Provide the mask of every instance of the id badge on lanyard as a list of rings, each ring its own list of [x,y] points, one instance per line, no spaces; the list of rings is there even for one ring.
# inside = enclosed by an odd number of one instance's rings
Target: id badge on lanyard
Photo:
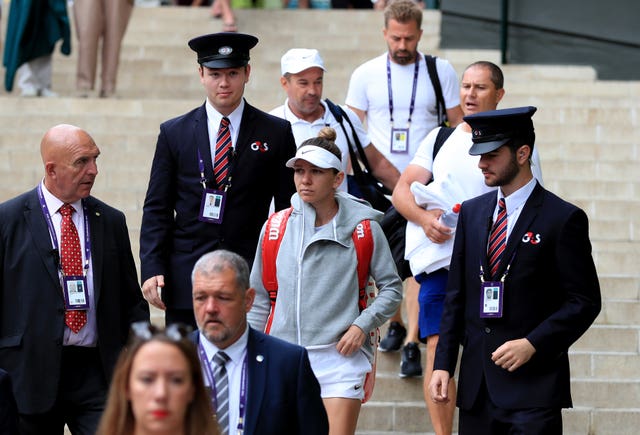
[[[63,276],[63,288],[66,310],[89,310],[89,302],[87,281],[85,276]]]
[[[391,133],[391,141],[390,139],[391,147],[391,153],[406,154],[409,150],[409,128],[392,128]]]
[[[390,122],[391,127],[390,148],[390,152],[396,154],[407,154],[409,151],[409,131],[415,104],[420,55],[417,54],[415,63],[411,98],[409,108],[409,114],[406,128],[394,128],[394,109],[391,76],[391,67],[389,58],[387,56],[387,78],[389,102]]]
[[[198,218],[200,221],[218,224],[222,223],[226,198],[226,192],[212,189],[204,189],[202,197],[200,210]]]
[[[201,177],[200,183],[202,184],[203,190],[198,218],[199,221],[215,224],[221,224],[223,220],[224,212],[228,189],[231,185],[231,177],[230,173],[222,184],[223,189],[211,189],[206,187],[206,183],[207,181],[204,174],[204,162],[198,148],[198,158]],[[230,153],[230,165],[234,153]]]
[[[501,318],[503,313],[504,282],[499,281],[481,282],[481,294],[480,317],[483,318]]]
[[[503,304],[505,285],[505,281],[510,269],[510,267],[515,257],[515,251],[499,281],[484,281],[484,273],[482,265],[480,267],[480,279],[481,283],[480,294],[480,318],[501,318],[503,315]]]

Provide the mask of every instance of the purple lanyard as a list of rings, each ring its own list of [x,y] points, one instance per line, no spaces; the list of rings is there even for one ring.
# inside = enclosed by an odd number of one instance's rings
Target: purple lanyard
[[[247,382],[246,377],[247,369],[248,353],[246,353],[243,362],[241,374],[240,394],[239,409],[238,424],[237,426],[238,434],[242,434],[244,429],[244,418],[246,410],[246,400]],[[200,359],[210,386],[211,386],[213,393],[210,398],[212,410],[217,410],[217,392],[212,370],[211,365],[208,359],[201,342],[200,341],[198,348]]]
[[[47,206],[40,183],[37,187],[38,197],[53,243],[54,250],[59,252],[59,246],[55,230],[48,207]],[[91,251],[89,232],[89,228],[88,211],[85,202],[81,200],[82,204],[84,217],[85,256],[84,273],[88,271]],[[62,262],[58,260],[58,268],[64,277],[64,272],[62,268]]]
[[[232,146],[228,151],[229,167],[229,171],[226,178],[219,187],[220,189],[224,188],[225,192],[231,185],[232,176],[232,171],[234,167],[234,150]],[[200,182],[205,190],[207,189],[206,184],[207,180],[205,176],[205,166],[199,149],[197,149],[198,159],[198,163],[200,175]]]
[[[417,88],[417,84],[419,69],[420,57],[420,53],[416,53],[416,59],[415,64],[413,81],[412,94],[410,104],[409,114],[408,121],[408,127],[410,127],[412,116],[414,110],[415,104],[415,100]],[[391,80],[391,69],[389,56],[388,55],[386,60],[388,89],[389,103],[390,119],[391,127],[393,128],[394,121],[393,114],[393,100]]]
[[[204,189],[206,190],[206,181],[207,181],[204,173],[205,169],[204,160],[203,162],[199,148],[197,149],[198,159],[198,160],[200,176],[200,181]]]

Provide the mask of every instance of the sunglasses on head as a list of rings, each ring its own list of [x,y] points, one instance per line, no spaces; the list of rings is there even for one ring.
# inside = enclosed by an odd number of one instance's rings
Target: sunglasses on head
[[[179,341],[186,338],[191,333],[193,329],[191,326],[179,323],[170,324],[170,325],[163,329],[156,326],[148,322],[140,321],[142,322],[136,322],[131,325],[131,329],[132,335],[141,340],[149,340],[155,336],[162,335],[174,341]]]

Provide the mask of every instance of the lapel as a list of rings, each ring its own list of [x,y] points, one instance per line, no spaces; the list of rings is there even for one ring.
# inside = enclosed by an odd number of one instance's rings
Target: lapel
[[[269,361],[267,353],[265,348],[264,337],[260,335],[250,327],[247,347],[248,367],[248,374],[247,409],[245,419],[246,423],[245,428],[245,433],[254,433],[256,430],[258,417],[264,397],[266,382],[268,378],[267,370]],[[277,380],[272,380],[272,382],[277,382]]]
[[[544,189],[537,182],[535,187],[531,194],[525,203],[521,212],[508,238],[507,243],[498,272],[500,276],[504,271],[511,260],[520,243],[523,234],[538,214],[543,201],[544,193]]]
[[[46,221],[40,206],[36,189],[29,194],[25,203],[24,216],[28,230],[31,235],[36,250],[40,256],[47,272],[53,283],[58,295],[62,298],[61,284],[58,272],[59,257],[58,253],[54,251]]]
[[[91,246],[91,260],[93,276],[93,284],[95,303],[95,307],[97,308],[101,290],[101,286],[103,274],[104,258],[104,250],[97,247],[104,247],[104,220],[100,206],[94,198],[90,196],[83,201],[86,205],[86,212],[88,213],[89,231]]]
[[[245,104],[241,120],[241,125],[240,127],[235,150],[237,155],[236,159],[239,159],[244,152],[252,145],[249,143],[250,139],[253,135],[256,125],[255,119],[256,117],[256,109],[245,101]]]
[[[211,145],[208,130],[206,108],[205,109],[206,101],[195,113],[194,119],[193,138],[193,142],[195,145],[196,150],[194,150],[196,160],[197,158],[197,150],[200,150],[200,155],[203,160],[205,171],[205,178],[209,181],[213,181],[213,169]]]

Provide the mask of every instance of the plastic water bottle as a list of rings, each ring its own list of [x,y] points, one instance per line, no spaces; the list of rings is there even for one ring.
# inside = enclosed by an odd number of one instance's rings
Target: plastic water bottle
[[[460,209],[461,205],[458,203],[441,215],[439,219],[442,224],[447,226],[455,230],[456,226],[457,226],[458,216]]]

